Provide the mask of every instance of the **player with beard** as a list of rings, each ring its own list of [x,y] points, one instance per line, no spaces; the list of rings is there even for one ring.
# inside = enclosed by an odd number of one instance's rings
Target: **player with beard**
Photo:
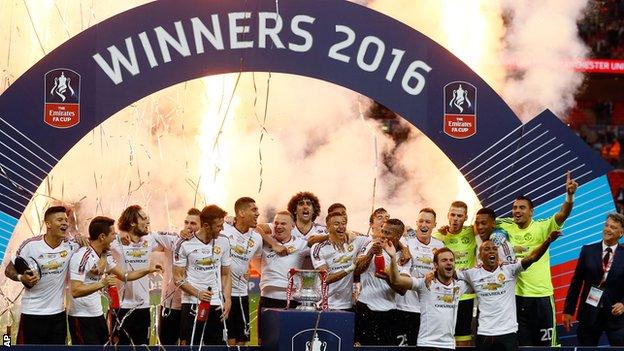
[[[322,270],[328,272],[326,279],[329,290],[328,304],[330,309],[336,309],[353,311],[352,307],[353,303],[352,300],[353,272],[355,268],[355,260],[357,253],[361,251],[368,241],[368,238],[361,236],[357,236],[351,239],[347,233],[347,217],[342,215],[337,212],[331,212],[326,218],[327,227],[329,232],[329,237],[326,241],[314,244],[312,248],[312,262],[315,269]]]
[[[259,211],[254,199],[247,197],[241,197],[234,204],[235,216],[233,225],[225,224],[222,234],[230,241],[232,265],[230,269],[232,277],[232,308],[227,321],[229,339],[227,344],[234,345],[245,345],[249,340],[249,299],[248,295],[249,277],[249,265],[252,258],[261,256],[263,238],[255,229],[259,215]]]
[[[385,267],[389,267],[391,258],[382,250],[382,242],[392,242],[395,248],[405,230],[404,224],[398,219],[389,219],[383,224],[380,237],[370,240],[360,253],[356,261],[355,273],[361,275],[362,288],[356,310],[355,342],[364,345],[392,345],[396,343],[393,327],[394,323],[392,310],[396,308],[394,287],[387,283],[387,276],[381,276],[377,274],[378,269],[384,268],[372,263],[374,256],[383,257]]]
[[[549,250],[545,255],[528,269],[520,273],[517,279],[516,290],[516,302],[518,322],[518,338],[520,346],[552,346],[557,345],[555,310],[551,274]],[[527,197],[523,196],[517,197],[512,206],[512,218],[501,218],[497,225],[509,233],[509,239],[515,250],[517,259],[522,259],[548,237],[549,233],[560,229],[572,211],[574,196],[578,185],[571,177],[570,172],[567,172],[565,185],[566,189],[566,197],[557,213],[546,219],[533,220],[533,202]]]
[[[444,230],[440,230],[434,233],[433,237],[443,242],[446,247],[452,250],[455,256],[454,264],[459,269],[466,269],[473,268],[476,264],[476,241],[472,226],[463,226],[467,218],[467,205],[461,201],[456,201],[451,204],[448,213],[448,227]],[[473,344],[472,327],[473,313],[475,298],[475,294],[467,294],[460,297],[455,329],[455,336],[458,346],[469,346]]]
[[[260,344],[262,337],[262,309],[267,308],[285,308],[287,304],[288,275],[291,268],[301,269],[310,253],[306,240],[302,237],[293,235],[294,221],[289,211],[278,211],[275,216],[272,224],[262,224],[258,225],[257,229],[266,235],[272,237],[282,247],[286,248],[287,255],[280,255],[269,245],[265,243],[262,248],[261,269],[260,289],[261,293],[258,309],[258,338]],[[296,307],[297,303],[295,301],[291,301],[290,307]]]
[[[69,301],[68,318],[70,332],[73,345],[104,345],[109,339],[108,328],[102,312],[102,306],[100,294],[96,293],[103,289],[115,285],[116,281],[115,277],[130,281],[138,279],[150,273],[162,270],[159,265],[126,273],[120,269],[110,253],[110,246],[115,238],[114,220],[108,217],[98,216],[89,223],[89,245],[81,248],[73,255],[70,261],[70,287],[71,293]]]
[[[490,240],[494,242],[498,249],[498,255],[503,263],[514,263],[516,260],[514,251],[512,246],[508,239],[509,235],[504,229],[496,227],[496,213],[490,208],[481,208],[476,214],[473,229],[477,235],[476,240],[479,248],[483,242]],[[478,259],[480,263],[480,256]]]
[[[5,274],[9,279],[20,282],[26,286],[22,298],[22,309],[20,317],[17,344],[66,344],[67,328],[65,306],[66,277],[72,255],[79,247],[76,243],[69,241],[66,236],[68,225],[67,209],[62,206],[54,206],[47,209],[44,214],[44,222],[46,229],[46,233],[25,240],[18,249],[15,255],[5,268]],[[28,267],[23,267],[23,262],[27,262]]]
[[[299,192],[290,199],[287,206],[288,210],[295,219],[295,225],[293,229],[293,236],[297,236],[302,237],[308,241],[308,246],[311,247],[314,243],[323,241],[327,238],[321,235],[327,235],[326,227],[320,224],[314,222],[321,212],[320,202],[317,196],[310,192]]]
[[[422,278],[434,268],[433,261],[433,257],[436,251],[444,246],[443,242],[437,239],[431,237],[433,231],[436,226],[436,214],[434,210],[430,208],[422,208],[419,213],[414,238],[404,238],[406,246],[409,248],[412,259],[400,268],[408,271],[410,276],[416,278]],[[420,322],[420,302],[417,293],[412,290],[408,290],[403,296],[399,295],[396,296],[397,311],[395,311],[395,324],[397,328],[397,334],[401,341],[400,346],[416,346]]]
[[[518,326],[516,317],[515,294],[516,278],[519,273],[525,270],[542,257],[551,243],[555,241],[560,235],[560,231],[552,231],[545,241],[519,262],[508,264],[501,264],[498,254],[499,250],[493,241],[487,240],[481,245],[479,254],[482,262],[482,266],[457,272],[458,279],[465,280],[477,294],[479,311],[476,349],[486,351],[497,351],[502,350],[506,351],[517,350],[518,346],[517,332]]]
[[[433,258],[435,272],[431,281],[427,282],[425,278],[408,277],[400,273],[396,261],[396,250],[392,243],[386,242],[382,245],[384,250],[392,258],[389,273],[389,281],[399,288],[404,289],[416,290],[420,300],[421,318],[417,343],[419,350],[450,350],[455,349],[456,342],[454,336],[457,313],[460,296],[467,292],[469,288],[465,282],[455,279],[455,260],[453,252],[448,248],[441,248],[436,251]]]
[[[158,320],[158,337],[161,345],[177,345],[179,341],[180,332],[181,294],[181,290],[174,283],[173,271],[174,261],[173,252],[175,248],[175,241],[173,246],[168,245],[164,245],[163,275],[162,283],[160,308]],[[191,208],[187,212],[184,222],[184,228],[180,235],[182,238],[189,239],[200,229],[200,210],[196,208]]]
[[[173,233],[159,232],[149,233],[149,218],[145,211],[138,205],[131,205],[123,211],[118,220],[118,227],[121,232],[118,239],[111,244],[111,252],[124,271],[130,272],[150,267],[150,256],[153,251],[173,250],[176,242],[179,238]],[[112,339],[114,344],[124,345],[135,344],[140,345],[149,343],[150,325],[150,304],[149,277],[145,276],[135,281],[122,281],[119,291],[121,300],[121,308],[117,311],[112,311],[111,317],[113,321],[113,334]],[[121,239],[127,237],[127,241]]]
[[[180,345],[199,345],[203,344],[210,345],[222,345],[226,344],[225,322],[231,309],[231,294],[232,284],[230,271],[231,257],[230,241],[222,234],[224,219],[227,213],[216,205],[211,205],[203,208],[200,215],[201,227],[190,240],[179,240],[175,250],[174,276],[177,284],[182,290],[182,297]],[[198,321],[200,302],[208,302],[210,306],[206,321]]]

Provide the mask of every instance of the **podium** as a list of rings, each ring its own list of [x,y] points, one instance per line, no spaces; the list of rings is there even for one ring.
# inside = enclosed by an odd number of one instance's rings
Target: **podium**
[[[307,311],[276,309],[263,309],[262,314],[262,349],[268,351],[352,351],[354,340],[354,313],[341,311]]]

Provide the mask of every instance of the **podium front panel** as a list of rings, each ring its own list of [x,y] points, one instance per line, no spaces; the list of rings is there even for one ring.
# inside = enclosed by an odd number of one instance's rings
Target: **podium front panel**
[[[354,340],[354,313],[339,311],[307,311],[276,309],[262,309],[262,346],[263,350],[274,351],[352,351]]]

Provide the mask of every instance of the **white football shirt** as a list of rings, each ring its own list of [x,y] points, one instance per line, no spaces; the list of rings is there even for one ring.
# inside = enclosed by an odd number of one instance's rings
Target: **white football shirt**
[[[63,312],[65,309],[65,296],[67,273],[72,255],[79,247],[76,243],[68,240],[63,240],[56,248],[52,248],[44,241],[44,235],[39,235],[26,240],[21,244],[12,260],[15,264],[15,258],[19,256],[27,260],[37,275],[40,270],[40,280],[36,285],[29,289],[25,289],[22,296],[22,313],[34,315],[51,315]]]
[[[345,269],[354,264],[357,255],[365,246],[368,241],[367,237],[358,236],[350,243],[345,243],[342,251],[337,250],[329,240],[312,245],[311,254],[313,267],[317,269],[325,264],[328,269],[328,275]],[[352,307],[353,271],[346,276],[339,280],[328,285],[328,303],[330,309],[348,309]]]
[[[262,249],[261,272],[260,288],[262,296],[275,299],[286,300],[286,289],[288,285],[288,274],[291,268],[302,269],[304,261],[309,256],[310,252],[306,240],[300,237],[291,236],[290,240],[281,244],[288,249],[289,254],[285,256],[280,256],[265,244]]]
[[[520,262],[510,264],[504,264],[497,267],[492,273],[481,267],[479,267],[457,272],[458,278],[465,280],[472,286],[477,295],[479,312],[478,322],[478,334],[488,336],[497,336],[517,332],[518,326],[516,315],[515,288],[517,275],[524,270],[523,269]]]
[[[221,304],[220,293],[222,289],[221,280],[221,267],[228,267],[231,265],[230,246],[229,241],[225,236],[219,235],[216,239],[210,240],[207,244],[203,242],[196,236],[186,241],[181,242],[174,255],[175,262],[175,266],[186,268],[186,281],[195,288],[202,291],[207,290],[210,286],[213,294],[211,301],[211,305],[218,306]],[[183,303],[197,304],[198,300],[196,296],[190,295],[183,291],[181,302]]]
[[[104,253],[106,261],[106,265],[101,272],[98,266],[101,258],[91,246],[86,246],[79,249],[72,257],[70,261],[70,280],[79,281],[86,285],[98,283],[102,277],[103,273],[107,272],[114,268],[117,264],[110,252]],[[72,297],[71,291],[69,295],[70,305],[68,311],[68,315],[78,317],[96,317],[104,315],[101,302],[101,297],[98,291],[88,295],[76,298]]]
[[[232,286],[232,296],[248,296],[249,281],[247,276],[249,271],[249,263],[252,258],[261,255],[263,241],[261,235],[252,228],[243,234],[234,226],[228,224],[224,224],[224,230],[220,233],[230,240],[232,265],[231,264]]]
[[[374,256],[368,267],[361,275],[361,291],[359,297],[359,301],[367,305],[370,310],[377,311],[388,311],[396,308],[396,293],[384,279],[378,278],[375,275],[375,260]],[[373,242],[368,238],[367,243],[360,252],[360,256],[365,255],[373,247]],[[386,252],[382,250],[386,269],[390,266],[390,257]],[[407,273],[406,267],[400,267],[399,269],[401,273]],[[397,252],[397,260],[400,256],[400,252]]]
[[[433,257],[436,250],[440,248],[444,247],[444,243],[437,239],[431,237],[429,244],[424,244],[415,236],[413,237],[404,238],[403,243],[408,246],[412,259],[406,263],[408,270],[410,276],[414,278],[421,278],[434,269],[433,262]],[[408,290],[403,297],[397,293],[396,298],[397,309],[404,311],[416,313],[420,313],[420,302],[416,291],[412,290]]]
[[[454,335],[458,306],[461,295],[467,292],[468,288],[467,284],[463,281],[452,280],[450,284],[446,285],[435,279],[431,283],[428,289],[425,284],[424,278],[412,278],[412,289],[416,290],[420,298],[421,306],[421,317],[419,333],[417,340],[417,346],[422,347],[431,347],[455,349],[455,342]]]
[[[163,235],[156,233],[149,233],[149,234],[139,238],[138,242],[131,242],[127,245],[123,245],[118,238],[111,245],[111,252],[123,271],[128,272],[150,267],[150,254],[157,249],[162,249],[167,244],[169,235]],[[121,308],[127,309],[136,308],[150,308],[150,303],[149,276],[147,275],[139,279],[133,281],[123,282],[119,289],[121,302]]]

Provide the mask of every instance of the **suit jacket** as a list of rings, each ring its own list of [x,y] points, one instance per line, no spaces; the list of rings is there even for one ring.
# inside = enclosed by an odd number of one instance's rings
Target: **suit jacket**
[[[585,302],[592,285],[598,286],[603,278],[602,255],[602,241],[596,243],[585,245],[582,247],[575,271],[565,300],[564,313],[574,315],[578,302],[579,306],[577,320],[582,323],[595,323],[599,313],[603,309],[603,316],[606,309],[610,311],[612,305],[618,302],[624,302],[624,258],[624,246],[619,244],[615,251],[611,267],[606,280],[602,287],[603,293],[598,307],[591,306]],[[617,317],[612,316],[609,311],[608,315],[615,320],[620,322],[624,321],[624,314]]]

